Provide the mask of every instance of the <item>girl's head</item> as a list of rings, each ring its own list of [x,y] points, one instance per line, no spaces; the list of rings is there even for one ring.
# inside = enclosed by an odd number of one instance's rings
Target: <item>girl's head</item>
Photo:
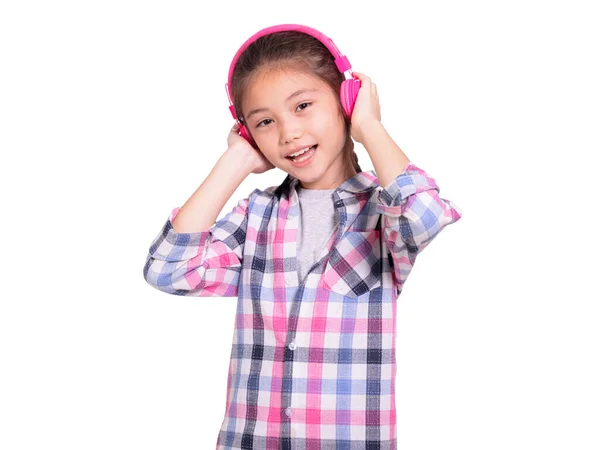
[[[340,87],[345,78],[335,65],[333,55],[318,39],[303,32],[288,30],[265,35],[250,44],[239,57],[232,75],[231,86],[232,103],[236,112],[262,153],[273,165],[298,178],[302,187],[310,189],[333,189],[352,176],[361,171],[350,133],[350,119],[345,117],[340,99]],[[309,164],[299,168],[287,155],[297,149],[317,144],[317,149]],[[290,97],[302,89],[307,91]]]

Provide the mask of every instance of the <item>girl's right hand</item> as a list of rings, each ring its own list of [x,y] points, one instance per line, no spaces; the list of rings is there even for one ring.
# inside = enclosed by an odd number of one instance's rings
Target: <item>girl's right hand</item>
[[[274,168],[275,166],[269,162],[260,150],[256,149],[243,137],[239,133],[239,122],[236,122],[231,129],[227,138],[228,147],[228,151],[233,151],[238,153],[241,160],[249,164],[252,169],[252,173],[257,174],[263,173]]]

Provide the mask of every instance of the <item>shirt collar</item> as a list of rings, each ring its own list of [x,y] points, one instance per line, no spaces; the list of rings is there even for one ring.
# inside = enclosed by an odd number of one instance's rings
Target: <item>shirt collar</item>
[[[341,184],[335,191],[343,191],[355,194],[369,190],[379,185],[379,183],[376,174],[373,170],[367,171],[359,172]],[[297,178],[289,174],[281,185],[287,187],[288,192],[295,190],[299,182]]]

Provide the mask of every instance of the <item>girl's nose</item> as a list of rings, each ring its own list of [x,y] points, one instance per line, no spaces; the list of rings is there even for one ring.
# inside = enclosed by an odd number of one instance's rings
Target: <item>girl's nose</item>
[[[289,120],[282,124],[281,135],[281,139],[283,144],[288,144],[293,141],[301,137],[302,133],[300,125],[296,120]]]

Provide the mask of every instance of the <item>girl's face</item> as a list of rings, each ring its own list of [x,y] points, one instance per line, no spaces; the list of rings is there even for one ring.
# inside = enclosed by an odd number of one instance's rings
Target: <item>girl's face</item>
[[[317,78],[295,71],[276,70],[260,74],[253,79],[245,93],[243,101],[242,112],[247,129],[263,154],[273,165],[297,178],[304,189],[334,189],[356,173],[353,168],[347,168],[342,153],[346,138],[344,119],[338,108],[335,95],[329,87]],[[317,148],[308,161],[295,163],[286,155],[316,144]],[[301,156],[307,157],[310,151]]]

